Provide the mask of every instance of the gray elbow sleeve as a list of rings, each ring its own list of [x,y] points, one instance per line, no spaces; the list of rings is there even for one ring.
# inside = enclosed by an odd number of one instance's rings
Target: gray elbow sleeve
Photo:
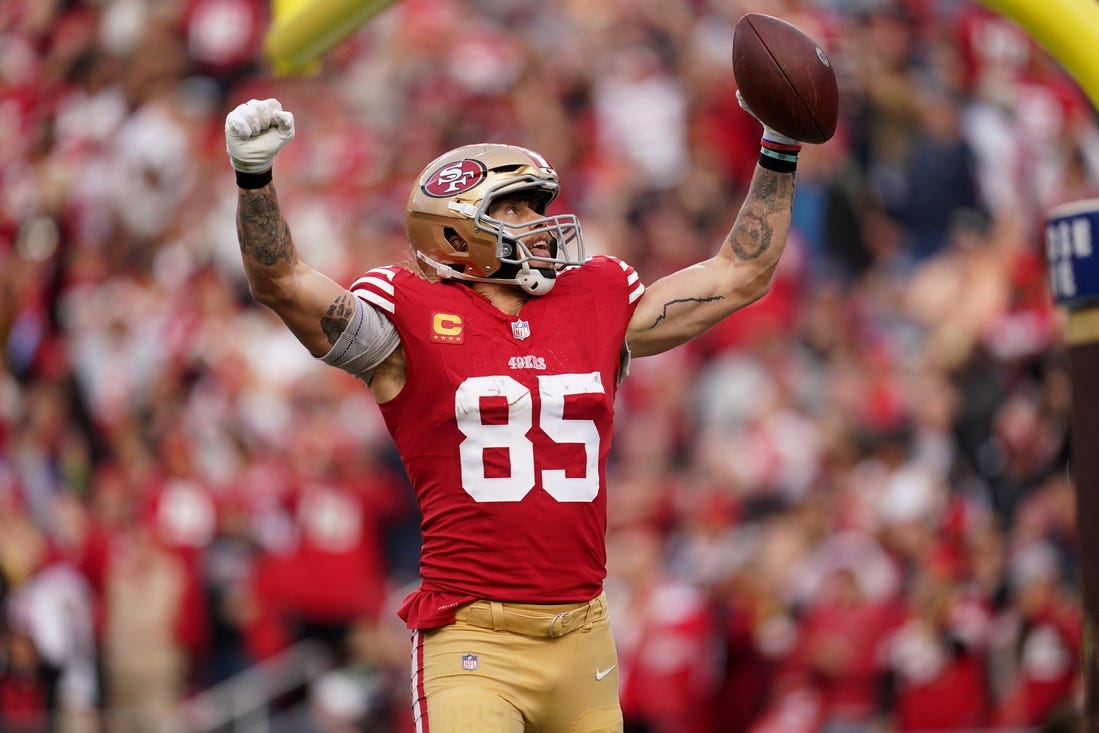
[[[374,308],[366,306],[359,297],[354,297],[355,309],[346,328],[326,355],[321,358],[323,362],[341,369],[358,378],[364,378],[367,373],[379,364],[400,345],[399,335],[394,325]]]

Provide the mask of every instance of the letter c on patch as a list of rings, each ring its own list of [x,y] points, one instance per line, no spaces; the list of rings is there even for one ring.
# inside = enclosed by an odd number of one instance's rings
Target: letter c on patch
[[[448,314],[438,313],[434,315],[434,332],[440,335],[455,336],[461,333],[462,329],[462,322],[460,316]]]
[[[463,339],[462,333],[463,327],[461,316],[455,314],[441,313],[434,313],[432,327],[433,329],[432,340],[437,342],[448,343],[462,343]]]

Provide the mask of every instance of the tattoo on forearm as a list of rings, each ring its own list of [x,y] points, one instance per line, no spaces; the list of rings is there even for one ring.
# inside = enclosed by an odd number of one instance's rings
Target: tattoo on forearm
[[[293,246],[288,225],[282,216],[274,191],[271,187],[240,192],[237,220],[237,231],[242,254],[253,258],[262,265],[270,266],[282,261],[292,260]]]
[[[678,303],[686,303],[690,302],[697,303],[705,303],[724,299],[724,296],[716,295],[718,296],[712,296],[696,298],[681,298],[668,301],[663,305],[662,312],[649,327],[649,331],[656,327],[659,323],[667,318],[669,307]]]
[[[320,325],[329,343],[334,345],[340,336],[346,329],[354,310],[352,296],[348,294],[339,297],[329,308],[325,315],[320,321]]]
[[[769,250],[774,240],[774,229],[769,220],[770,216],[790,206],[794,190],[794,176],[790,174],[781,174],[770,171],[764,171],[754,180],[739,218],[729,236],[728,242],[732,251],[739,259],[746,260],[756,259]]]

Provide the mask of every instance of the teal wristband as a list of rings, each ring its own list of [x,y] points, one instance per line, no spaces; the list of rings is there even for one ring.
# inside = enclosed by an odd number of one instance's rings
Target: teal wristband
[[[764,168],[773,171],[783,173],[795,172],[798,159],[798,154],[783,153],[763,147],[760,154],[759,165]]]
[[[770,149],[766,147],[761,147],[761,155],[771,157],[779,160],[796,163],[798,159],[798,154],[793,154],[785,153]]]

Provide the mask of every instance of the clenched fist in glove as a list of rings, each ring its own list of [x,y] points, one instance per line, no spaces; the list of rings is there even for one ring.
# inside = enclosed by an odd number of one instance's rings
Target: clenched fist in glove
[[[294,136],[294,118],[290,112],[282,109],[281,103],[275,99],[257,100],[253,99],[238,106],[227,115],[225,126],[227,148],[233,168],[239,173],[255,175],[270,172],[275,156]]]

